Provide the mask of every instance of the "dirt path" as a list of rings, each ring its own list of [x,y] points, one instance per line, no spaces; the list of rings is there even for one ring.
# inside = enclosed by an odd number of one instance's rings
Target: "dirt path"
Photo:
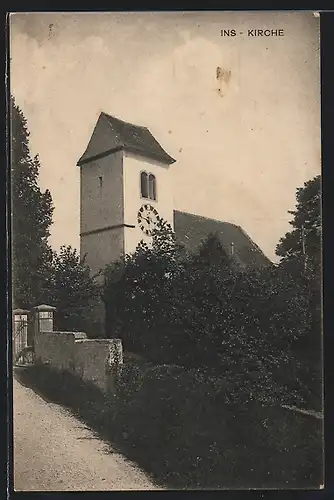
[[[14,490],[19,491],[80,491],[103,490],[146,490],[161,489],[154,485],[145,474],[119,454],[112,451],[108,445],[95,436],[94,432],[86,427],[65,409],[58,405],[45,401],[32,390],[21,385],[15,378],[13,382],[14,416]]]

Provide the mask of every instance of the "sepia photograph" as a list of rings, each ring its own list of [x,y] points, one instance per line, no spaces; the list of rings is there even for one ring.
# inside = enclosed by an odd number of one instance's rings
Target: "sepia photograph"
[[[322,282],[320,13],[309,11],[149,11],[143,12],[25,12],[9,14],[8,111],[12,285],[12,326],[10,334],[13,406],[13,491],[230,490],[318,490],[324,488]]]

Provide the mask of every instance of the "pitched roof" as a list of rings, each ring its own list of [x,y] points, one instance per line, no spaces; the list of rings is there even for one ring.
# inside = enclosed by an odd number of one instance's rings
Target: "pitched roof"
[[[204,217],[180,211],[174,210],[174,229],[176,237],[179,243],[183,244],[188,251],[193,251],[206,239],[209,234],[215,234],[224,248],[228,255],[231,255],[232,243],[234,256],[239,263],[245,266],[253,265],[258,267],[270,264],[271,262],[240,226],[230,223]]]
[[[158,160],[163,163],[170,164],[174,163],[175,159],[170,156],[166,152],[156,140],[147,127],[135,125],[121,120],[106,113],[101,112],[88,145],[84,153],[79,160],[77,165],[81,165],[96,157],[104,156],[116,150],[122,149],[131,152],[136,153],[154,159]]]

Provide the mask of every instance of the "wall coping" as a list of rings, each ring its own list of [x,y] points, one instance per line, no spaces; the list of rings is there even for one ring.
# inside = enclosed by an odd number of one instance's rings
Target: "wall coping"
[[[86,338],[84,339],[77,339],[76,342],[79,343],[88,343],[92,342],[104,344],[108,344],[112,343],[116,340],[119,340],[117,339],[90,339]]]
[[[50,335],[54,335],[56,336],[60,334],[71,336],[72,336],[76,339],[85,339],[87,336],[88,335],[84,332],[79,332],[61,331],[55,331],[57,330],[49,331],[43,331],[43,330],[39,332],[44,335],[48,334]]]

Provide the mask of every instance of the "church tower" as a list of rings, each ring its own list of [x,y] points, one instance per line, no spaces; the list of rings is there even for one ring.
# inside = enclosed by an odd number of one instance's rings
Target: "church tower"
[[[169,166],[176,161],[166,153],[147,128],[128,123],[102,112],[99,117],[87,147],[77,164],[80,168],[80,253],[82,257],[86,255],[86,262],[94,274],[103,269],[106,265],[116,261],[124,254],[134,252],[140,240],[151,241],[151,233],[158,215],[174,227],[174,208],[172,182]]]

